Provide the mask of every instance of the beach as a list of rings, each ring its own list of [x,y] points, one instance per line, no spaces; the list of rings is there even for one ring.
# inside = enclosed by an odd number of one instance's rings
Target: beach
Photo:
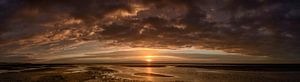
[[[218,65],[188,64],[36,64],[13,65],[7,64],[5,65],[1,65],[0,82],[298,82],[300,79],[297,77],[300,75],[300,71],[295,69],[290,68],[298,65],[231,65]],[[268,70],[268,67],[272,67],[272,70]],[[242,67],[248,67],[246,68]]]

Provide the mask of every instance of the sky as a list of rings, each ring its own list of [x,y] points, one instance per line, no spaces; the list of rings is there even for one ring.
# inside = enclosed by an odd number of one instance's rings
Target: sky
[[[42,63],[144,63],[148,62],[163,63],[300,63],[300,22],[300,0],[0,0],[0,62]]]

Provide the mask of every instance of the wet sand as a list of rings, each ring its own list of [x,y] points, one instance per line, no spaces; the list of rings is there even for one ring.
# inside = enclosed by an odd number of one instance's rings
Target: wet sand
[[[0,82],[299,82],[300,80],[300,73],[299,69],[295,69],[300,65],[234,65],[216,65],[182,64],[124,64],[47,64],[7,64],[3,65],[3,63],[0,67]]]
[[[134,75],[142,76],[153,77],[173,77],[175,76],[165,75],[161,74],[149,73],[135,73]]]

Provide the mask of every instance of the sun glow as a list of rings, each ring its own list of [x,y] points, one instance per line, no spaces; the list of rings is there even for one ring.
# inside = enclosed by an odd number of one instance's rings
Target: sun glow
[[[153,56],[149,55],[151,56],[145,56],[145,58],[153,58],[157,56]]]
[[[144,57],[146,62],[151,63],[149,62],[153,62],[152,61],[155,56],[149,55],[145,56]]]
[[[146,59],[147,62],[152,62],[152,59]]]
[[[144,56],[145,61],[149,63],[154,61],[154,59],[160,59],[161,56],[148,55],[146,56]]]

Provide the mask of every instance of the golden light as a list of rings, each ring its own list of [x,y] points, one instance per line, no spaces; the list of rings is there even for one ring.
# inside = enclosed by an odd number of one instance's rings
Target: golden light
[[[159,56],[157,54],[157,50],[153,49],[145,48],[139,48],[140,52],[141,55],[142,53],[142,56],[139,56],[142,60],[150,64],[151,63],[155,61],[155,58],[156,60]]]
[[[148,56],[145,56],[145,58],[154,58],[156,56],[150,56],[152,55]]]
[[[153,67],[147,67],[146,69],[146,73],[153,73],[152,68]],[[146,79],[150,81],[154,80],[153,79],[153,77],[151,76],[147,76]]]
[[[155,57],[157,56],[147,55],[149,56],[144,56],[144,57],[148,63],[152,62],[154,58]]]
[[[146,59],[147,62],[152,62],[152,59]]]
[[[120,17],[124,17],[137,16],[138,12],[143,11],[149,9],[149,8],[142,5],[136,4],[131,4],[132,11],[122,10],[124,9],[114,10],[116,11],[112,12],[111,13],[106,15],[105,17],[114,19],[118,19]]]

